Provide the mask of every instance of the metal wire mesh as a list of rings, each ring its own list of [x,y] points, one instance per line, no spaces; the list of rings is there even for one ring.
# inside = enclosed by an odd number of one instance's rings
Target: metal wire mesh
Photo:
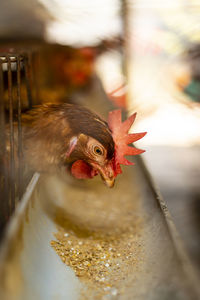
[[[0,53],[0,233],[2,232],[4,227],[10,216],[13,212],[17,203],[21,198],[26,185],[26,180],[23,174],[24,165],[23,160],[23,144],[22,131],[21,114],[23,110],[30,109],[33,103],[33,78],[36,74],[33,74],[33,68],[35,53],[31,52],[7,53]],[[22,98],[22,86],[24,91],[25,97]]]

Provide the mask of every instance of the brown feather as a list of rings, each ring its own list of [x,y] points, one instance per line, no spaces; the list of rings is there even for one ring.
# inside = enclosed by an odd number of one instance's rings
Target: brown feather
[[[99,141],[106,149],[108,153],[108,159],[112,158],[114,151],[114,144],[111,133],[106,122],[97,115],[93,113],[89,110],[81,106],[63,103],[64,104],[47,104],[36,107],[23,116],[22,120],[23,126],[23,131],[25,154],[26,159],[29,165],[34,169],[40,171],[63,166],[66,164],[66,153],[69,146],[69,142],[72,137],[82,133],[92,137]]]

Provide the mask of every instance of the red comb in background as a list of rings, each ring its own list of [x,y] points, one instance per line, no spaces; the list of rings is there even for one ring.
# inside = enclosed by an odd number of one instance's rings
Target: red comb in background
[[[121,114],[121,109],[117,110],[116,110],[109,112],[108,121],[108,125],[112,133],[112,135],[115,145],[115,151],[114,164],[115,174],[116,176],[122,172],[120,165],[120,164],[129,165],[133,165],[135,164],[127,160],[124,156],[125,155],[136,155],[145,152],[145,150],[138,149],[134,147],[129,147],[128,144],[130,144],[140,139],[145,136],[146,132],[140,133],[136,133],[130,134],[128,133],[130,128],[134,122],[136,116],[136,112],[132,115],[126,120],[122,123]]]

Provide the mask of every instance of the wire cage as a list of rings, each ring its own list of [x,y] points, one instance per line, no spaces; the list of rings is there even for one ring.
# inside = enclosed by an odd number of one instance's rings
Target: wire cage
[[[8,51],[2,51],[0,50],[0,234],[1,234],[6,223],[13,212],[17,203],[20,199],[27,184],[27,178],[24,177],[23,167],[23,152],[22,131],[21,116],[22,112],[32,107],[35,98],[38,97],[37,73],[38,63],[38,51],[6,49]]]
[[[49,45],[42,43],[38,45],[32,44],[28,47],[24,48],[20,48],[0,47],[0,236],[4,227],[24,192],[33,174],[27,171],[23,155],[23,137],[22,114],[31,109],[33,105],[49,102],[53,103],[68,102],[72,99],[74,94],[78,91],[86,92],[94,77],[94,63],[96,56],[96,49],[90,48],[77,49],[72,47],[64,47],[56,45]]]

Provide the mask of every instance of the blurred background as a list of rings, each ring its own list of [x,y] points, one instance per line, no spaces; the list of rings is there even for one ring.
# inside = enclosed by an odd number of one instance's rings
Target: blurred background
[[[0,0],[0,39],[1,73],[3,84],[1,91],[1,115],[1,130],[5,125],[5,121],[9,119],[11,126],[17,112],[24,112],[35,104],[49,102],[66,102],[80,103],[89,107],[101,115],[101,108],[104,102],[110,101],[110,106],[121,107],[129,113],[137,111],[137,119],[133,127],[134,132],[147,131],[148,135],[137,144],[147,150],[143,156],[151,173],[166,201],[175,223],[196,266],[200,266],[200,112],[200,2],[193,0],[169,0],[165,3],[161,0],[86,0],[82,1],[56,0]],[[16,195],[20,198],[21,190],[7,181],[7,188],[1,182],[2,195],[8,195],[11,204]],[[2,182],[6,182],[5,162],[2,162]],[[19,84],[17,72],[21,72],[20,91],[20,108],[19,105]],[[9,216],[2,213],[2,228]],[[12,81],[8,78],[12,72]],[[1,159],[4,151],[1,150]],[[17,62],[20,54],[21,60]],[[2,211],[7,210],[3,206]]]

